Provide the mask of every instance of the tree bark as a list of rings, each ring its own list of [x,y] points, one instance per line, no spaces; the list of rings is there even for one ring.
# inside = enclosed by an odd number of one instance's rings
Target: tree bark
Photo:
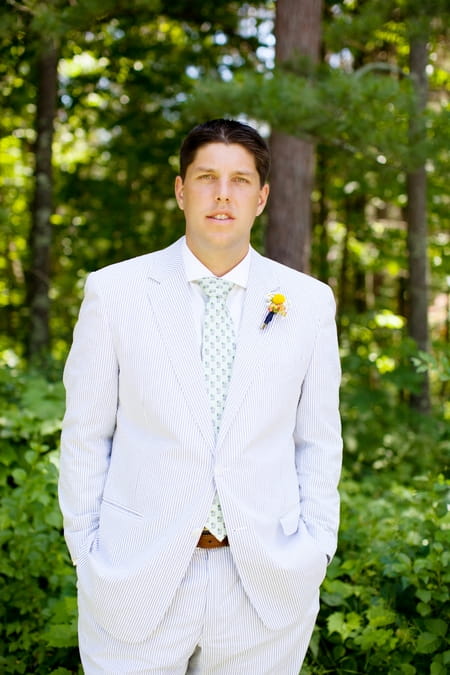
[[[316,183],[319,194],[319,199],[312,211],[313,223],[313,242],[315,234],[317,239],[317,275],[319,279],[326,283],[330,282],[330,268],[328,259],[329,249],[328,217],[329,213],[326,194],[327,182],[329,178],[328,173],[328,169],[325,154],[319,150],[317,153],[316,166]]]
[[[408,272],[408,331],[420,350],[429,351],[428,327],[428,272],[427,249],[427,217],[426,200],[427,180],[424,160],[407,174],[407,222]],[[416,108],[410,121],[410,142],[412,148],[423,141],[426,131],[423,119],[423,114],[427,99],[427,79],[426,75],[427,55],[427,43],[424,37],[412,39],[410,46],[410,70],[416,91]],[[411,407],[426,414],[430,409],[429,382],[427,372],[422,379],[420,392],[411,396]]]
[[[313,185],[314,165],[314,148],[312,143],[283,134],[274,129],[271,138],[272,165],[271,178],[271,194],[268,205],[269,223],[266,235],[266,251],[268,256],[298,270],[308,271],[309,267],[311,240],[311,193]],[[298,55],[306,56],[313,63],[318,61],[320,48],[322,5],[322,0],[278,0],[276,4],[275,34],[276,38],[276,61],[278,65]]]
[[[55,45],[49,45],[38,55],[37,62],[36,139],[35,144],[34,198],[32,205],[32,221],[29,239],[30,253],[30,265],[27,276],[27,286],[29,317],[28,356],[33,360],[43,355],[50,348],[50,332],[49,325],[50,303],[49,291],[50,283],[50,259],[52,235],[51,217],[53,208],[52,152],[53,133],[56,110],[57,76],[58,55]]]

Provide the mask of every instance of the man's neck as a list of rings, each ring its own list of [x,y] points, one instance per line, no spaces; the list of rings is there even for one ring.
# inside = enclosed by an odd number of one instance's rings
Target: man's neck
[[[187,246],[194,256],[217,277],[222,277],[233,269],[244,259],[248,252],[248,250],[243,252],[242,251],[233,255],[228,251],[209,253],[211,252],[199,252],[191,247],[187,241]]]

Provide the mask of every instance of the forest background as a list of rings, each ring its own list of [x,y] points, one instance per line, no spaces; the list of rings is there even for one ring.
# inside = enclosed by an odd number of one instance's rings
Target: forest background
[[[6,673],[77,674],[75,579],[62,536],[56,493],[59,434],[65,400],[60,379],[88,272],[101,266],[163,247],[182,234],[184,223],[172,194],[180,140],[195,122],[228,115],[254,124],[270,140],[274,157],[270,206],[254,228],[253,243],[258,250],[330,283],[336,295],[343,371],[342,410],[345,447],[340,545],[323,587],[322,609],[302,674],[443,674],[449,672],[449,503],[450,243],[448,178],[450,174],[449,41],[449,0],[339,0],[284,0],[256,2],[161,0],[3,0],[0,4],[0,248],[0,496],[0,670]]]

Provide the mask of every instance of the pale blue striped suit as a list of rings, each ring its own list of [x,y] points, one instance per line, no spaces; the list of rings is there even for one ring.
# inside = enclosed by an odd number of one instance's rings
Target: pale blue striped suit
[[[92,617],[110,634],[128,643],[140,643],[157,627],[173,599],[189,565],[217,488],[224,515],[233,559],[248,598],[264,625],[274,630],[299,621],[312,602],[323,579],[327,561],[335,552],[339,513],[338,482],[341,464],[341,444],[338,399],[340,376],[332,293],[326,285],[252,252],[250,272],[229,393],[219,434],[215,441],[203,371],[190,310],[190,297],[178,241],[167,249],[107,267],[90,275],[65,372],[67,407],[63,425],[60,482],[60,499],[67,541]],[[288,315],[275,317],[266,329],[261,329],[267,306],[267,294],[276,290],[288,297]]]

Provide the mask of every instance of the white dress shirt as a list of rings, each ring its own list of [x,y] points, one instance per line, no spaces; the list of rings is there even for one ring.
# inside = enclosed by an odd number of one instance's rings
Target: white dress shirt
[[[201,350],[203,318],[205,309],[206,297],[200,287],[195,281],[202,278],[216,276],[191,252],[184,237],[182,245],[183,260],[186,276],[190,286],[192,298],[192,305],[194,322],[198,340],[199,347]],[[248,280],[251,255],[251,248],[242,261],[221,278],[228,280],[234,284],[227,299],[227,304],[233,321],[236,339],[238,335]]]
[[[206,296],[196,281],[202,278],[216,276],[192,253],[187,244],[185,237],[182,243],[183,262],[187,279],[190,285],[192,300],[193,316],[200,352],[202,347],[202,330],[206,301]],[[226,274],[222,278],[234,284],[227,298],[227,305],[231,315],[234,326],[234,332],[237,340],[242,313],[249,272],[251,253],[250,249],[242,261]],[[216,496],[212,506],[213,512],[217,506],[221,510]],[[226,523],[224,532],[226,533]]]

